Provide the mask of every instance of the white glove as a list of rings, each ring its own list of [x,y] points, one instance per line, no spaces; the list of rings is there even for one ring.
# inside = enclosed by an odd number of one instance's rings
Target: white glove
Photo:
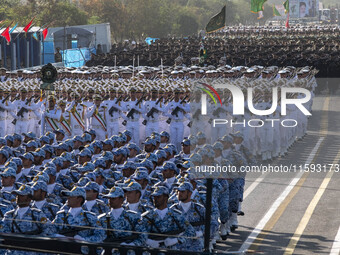
[[[60,238],[65,238],[66,236],[65,235],[55,234],[55,237]]]
[[[124,242],[120,244],[123,246],[126,245],[131,246],[135,246],[135,244],[133,242],[129,243]]]
[[[146,244],[152,248],[159,248],[159,242],[151,239],[147,239]]]
[[[79,241],[84,241],[86,240],[82,237],[78,235],[75,235],[74,238],[75,239]]]
[[[200,230],[201,231],[196,231],[196,237],[202,237],[203,236],[203,232]]]
[[[176,238],[166,238],[164,241],[165,246],[169,247],[174,245],[178,243],[178,239]]]

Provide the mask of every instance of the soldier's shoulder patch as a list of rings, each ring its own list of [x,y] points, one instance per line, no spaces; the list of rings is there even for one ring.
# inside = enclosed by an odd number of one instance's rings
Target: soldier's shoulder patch
[[[47,222],[47,218],[43,217],[40,219],[41,224],[42,223],[46,223]]]

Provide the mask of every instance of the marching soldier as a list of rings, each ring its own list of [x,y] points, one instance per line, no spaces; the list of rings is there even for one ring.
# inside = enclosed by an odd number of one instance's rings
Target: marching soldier
[[[53,221],[55,228],[57,234],[54,236],[61,238],[68,238],[82,241],[93,242],[101,242],[104,238],[104,233],[103,229],[101,229],[96,217],[92,212],[82,210],[82,206],[86,199],[86,193],[84,188],[79,187],[75,187],[70,191],[64,191],[64,194],[68,197],[67,204],[70,209],[64,209],[58,212],[55,219]]]
[[[99,95],[95,95],[94,98],[94,105],[89,108],[87,113],[87,117],[89,120],[89,128],[95,130],[96,132],[96,139],[101,140],[101,141],[106,139],[107,137],[107,117],[108,111],[107,107],[103,104],[102,103],[102,99]]]
[[[176,209],[181,212],[186,219],[194,227],[197,239],[188,239],[185,245],[181,250],[195,251],[199,252],[203,250],[203,238],[205,219],[205,209],[203,205],[196,203],[191,200],[191,196],[193,191],[193,187],[191,183],[187,182],[184,182],[179,185],[177,194],[179,202],[169,208]]]
[[[128,210],[124,210],[122,206],[124,201],[124,191],[119,187],[112,187],[107,195],[103,196],[109,199],[109,203],[111,210],[110,212],[100,215],[98,218],[103,229],[105,230],[104,241],[105,242],[117,243],[121,245],[138,246],[144,246],[145,238],[144,234],[139,234],[142,232],[146,232],[145,225],[142,224],[141,219],[141,215],[136,212]]]
[[[27,90],[22,88],[21,93],[21,99],[14,101],[13,104],[16,110],[15,111],[14,119],[15,127],[15,133],[21,134],[23,133],[27,133],[30,119],[29,121],[29,111],[33,111],[36,109],[36,105],[34,105],[30,106],[31,100],[33,98],[26,98],[27,94]]]
[[[10,99],[6,105],[8,104],[9,107],[6,122],[6,132],[7,134],[11,134],[15,133],[15,126],[13,123],[13,122],[15,118],[16,108],[14,102],[16,100],[20,97],[19,96],[16,89],[14,88],[12,88],[10,92]]]
[[[119,129],[120,125],[119,120],[121,116],[123,110],[121,106],[123,99],[122,91],[119,92],[120,96],[116,99],[116,92],[115,88],[111,88],[109,94],[109,100],[106,100],[104,103],[107,108],[107,130],[108,128],[107,134],[109,138],[113,135],[117,135],[119,133]]]
[[[10,101],[9,103],[9,97],[10,97],[9,93],[6,97],[4,94],[4,90],[2,89],[0,89],[0,137],[4,137],[7,133],[7,116],[9,113],[7,112],[12,110],[11,105]]]
[[[144,226],[146,227],[145,234],[147,236],[146,243],[149,247],[156,248],[166,248],[174,250],[178,250],[180,247],[187,246],[188,238],[197,236],[195,230],[185,218],[180,211],[172,208],[169,208],[167,202],[168,202],[169,192],[167,188],[163,186],[158,186],[151,195],[152,195],[155,209],[149,211],[142,214],[142,221]]]
[[[145,111],[142,115],[143,115],[145,125],[146,125],[145,131],[145,135],[146,137],[150,136],[153,132],[159,132],[160,120],[161,115],[163,114],[163,110],[162,107],[165,107],[163,106],[161,101],[164,97],[158,97],[157,93],[158,93],[156,88],[152,88],[151,93],[151,100],[149,100],[144,103],[144,107]]]
[[[43,111],[41,125],[43,135],[44,134],[47,132],[52,132],[56,131],[60,129],[60,125],[59,121],[61,118],[62,111],[55,105],[55,98],[52,96],[51,95],[48,99],[48,105],[47,109],[44,112]]]
[[[36,208],[30,206],[33,194],[32,189],[27,185],[22,185],[18,190],[12,191],[16,196],[16,202],[17,206],[14,210],[8,211],[5,215],[3,220],[0,226],[0,231],[4,233],[14,233],[28,235],[36,235],[45,236],[53,234],[53,228],[50,223],[45,214],[40,210]]]
[[[69,122],[70,118],[70,112],[66,111],[66,105],[65,101],[61,100],[60,99],[59,104],[58,102],[61,112],[61,114],[59,122],[60,124],[60,129],[63,130],[64,134],[65,141],[68,138],[70,138],[72,134],[72,130]]]
[[[132,182],[128,182],[126,187],[122,187],[126,195],[126,199],[127,203],[125,205],[124,203],[124,208],[141,214],[153,208],[152,207],[146,203],[148,202],[144,200],[141,200],[142,191],[142,187],[139,183],[135,181],[130,181]]]
[[[181,101],[180,96],[181,92],[178,88],[175,91],[175,96],[173,101],[169,102],[169,103],[164,110],[166,116],[170,117],[169,118],[168,122],[170,122],[170,129],[171,143],[175,144],[176,147],[179,152],[180,148],[180,144],[183,139],[184,131],[184,115],[188,112],[190,111],[189,106],[183,99]]]
[[[56,215],[59,210],[59,206],[50,202],[46,201],[46,196],[48,191],[48,187],[45,181],[38,181],[33,183],[32,187],[33,193],[33,198],[34,202],[32,206],[34,208],[36,208],[42,211],[47,217],[50,221],[53,221]]]
[[[82,207],[84,210],[89,211],[94,213],[98,216],[109,211],[109,208],[103,201],[99,200],[100,185],[95,182],[92,181],[87,183],[84,187],[84,188],[86,192],[86,198],[85,202]]]
[[[138,145],[140,144],[140,136],[139,132],[140,132],[139,122],[141,114],[144,112],[144,107],[142,103],[143,99],[144,98],[139,98],[139,100],[136,96],[136,90],[137,89],[133,88],[130,91],[130,95],[131,99],[127,102],[126,102],[124,106],[124,111],[128,113],[125,117],[123,114],[124,121],[125,119],[124,124],[126,125],[126,129],[130,131],[132,134],[132,141]]]
[[[0,82],[6,82],[7,81],[6,70],[5,68],[0,68]]]
[[[69,112],[69,118],[68,123],[70,124],[71,130],[71,135],[72,137],[77,135],[81,136],[86,129],[86,121],[85,119],[87,110],[85,105],[81,104],[81,99],[79,94],[75,93],[74,92],[73,98],[74,96],[74,100],[66,109],[66,111]]]

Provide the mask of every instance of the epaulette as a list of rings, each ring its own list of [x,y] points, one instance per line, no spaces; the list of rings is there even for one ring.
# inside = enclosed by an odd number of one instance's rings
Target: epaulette
[[[127,213],[138,214],[137,212],[130,210],[126,210]]]
[[[59,208],[59,206],[53,203],[49,203],[49,204],[51,207],[55,207]]]
[[[181,214],[183,213],[179,210],[175,208],[172,208],[170,209],[179,214]]]
[[[13,209],[7,212],[5,213],[8,214],[14,214],[14,213],[16,209]]]
[[[193,202],[194,206],[201,207],[201,209],[205,209],[205,208],[202,204],[197,202]]]
[[[96,202],[101,205],[106,206],[106,205],[102,200],[98,199],[96,199]]]
[[[42,212],[40,209],[32,207],[30,207],[31,211],[34,212]]]
[[[141,216],[144,217],[148,215],[148,213],[149,215],[151,211],[147,211],[143,213],[142,212]]]
[[[67,213],[65,212],[68,212],[64,209],[60,210],[55,214]]]

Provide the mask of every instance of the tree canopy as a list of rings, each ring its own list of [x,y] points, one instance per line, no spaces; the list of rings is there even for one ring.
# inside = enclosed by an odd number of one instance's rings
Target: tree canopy
[[[204,29],[210,18],[221,10],[224,5],[226,5],[226,21],[227,25],[249,24],[262,23],[267,19],[272,17],[272,9],[271,4],[277,0],[270,0],[265,4],[264,19],[257,21],[257,14],[250,13],[250,0],[80,0],[76,1],[64,0],[28,0],[24,5],[18,0],[0,0],[0,20],[13,21],[21,26],[25,25],[35,16],[34,26],[42,26],[48,24],[53,21],[53,26],[66,26],[90,24],[103,23],[110,23],[113,39],[120,40],[128,38],[137,39],[147,36],[154,37],[163,37],[168,35],[185,36],[196,34],[199,30]]]

